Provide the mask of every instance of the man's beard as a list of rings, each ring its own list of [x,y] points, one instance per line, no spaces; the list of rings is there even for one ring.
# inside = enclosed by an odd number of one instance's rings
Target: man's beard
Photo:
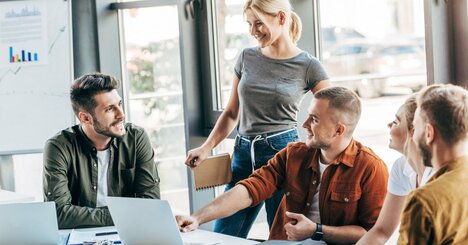
[[[322,149],[326,150],[326,149],[330,148],[331,144],[323,142],[309,142],[305,144],[310,148],[317,149]]]
[[[122,137],[123,135],[116,134],[111,132],[110,127],[121,122],[121,121],[114,122],[111,126],[107,127],[102,124],[94,117],[93,116],[93,120],[94,130],[98,133],[105,136],[110,137]]]
[[[420,138],[418,142],[418,148],[420,149],[421,157],[422,155],[423,164],[427,167],[433,167],[432,162],[432,154],[430,150],[430,147],[425,143],[423,138]]]

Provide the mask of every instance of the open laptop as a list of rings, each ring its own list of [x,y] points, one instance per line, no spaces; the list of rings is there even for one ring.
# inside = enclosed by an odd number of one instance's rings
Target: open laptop
[[[129,244],[133,245],[148,244],[175,245],[182,245],[184,244],[174,217],[168,202],[164,200],[136,198],[107,197],[107,204],[116,227],[123,244]]]
[[[59,234],[57,220],[55,202],[36,202],[33,203],[0,204],[0,244],[19,245],[54,245],[59,244]]]

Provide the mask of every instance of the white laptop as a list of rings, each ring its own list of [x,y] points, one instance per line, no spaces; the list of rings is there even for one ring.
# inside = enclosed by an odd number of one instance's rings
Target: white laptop
[[[0,244],[23,245],[55,245],[59,243],[59,236],[55,203],[53,202],[36,202],[33,203],[0,204]]]
[[[168,202],[164,200],[136,198],[108,197],[106,199],[113,220],[123,244],[138,245],[148,244],[173,245],[182,245],[184,244],[170,206]]]

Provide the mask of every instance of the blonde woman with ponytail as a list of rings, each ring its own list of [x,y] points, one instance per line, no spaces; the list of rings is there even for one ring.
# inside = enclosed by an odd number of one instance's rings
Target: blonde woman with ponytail
[[[218,120],[213,130],[203,145],[188,152],[185,164],[192,168],[202,163],[211,150],[219,144],[236,126],[238,134],[236,138],[232,160],[233,180],[226,188],[226,192],[234,187],[237,182],[246,178],[255,170],[265,165],[273,156],[290,142],[299,141],[296,116],[300,102],[307,91],[314,93],[321,89],[329,86],[328,75],[318,60],[296,46],[301,34],[301,22],[299,16],[293,11],[289,0],[247,0],[244,6],[244,17],[249,26],[249,33],[258,41],[258,46],[244,49],[238,58],[234,71],[232,90],[228,104]],[[246,238],[249,231],[263,203],[256,206],[244,209],[228,217],[217,220],[214,231],[226,234]],[[283,192],[279,191],[265,201],[268,223],[271,228],[276,211],[283,196]]]

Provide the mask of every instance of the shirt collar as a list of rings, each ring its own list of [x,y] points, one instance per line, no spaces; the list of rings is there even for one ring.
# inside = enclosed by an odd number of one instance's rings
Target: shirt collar
[[[447,164],[443,167],[438,170],[432,177],[428,182],[438,178],[445,173],[448,172],[459,169],[464,168],[468,168],[468,155],[465,155],[454,159]]]
[[[83,150],[83,152],[88,153],[88,154],[91,153],[95,154],[97,150],[94,145],[91,141],[86,135],[83,130],[80,124],[73,126],[73,129],[77,134],[78,141]],[[119,139],[115,137],[113,137],[110,142],[110,145],[114,147],[114,148],[117,147]]]
[[[353,138],[350,142],[350,143],[340,155],[330,164],[335,165],[343,164],[349,167],[353,167],[356,158],[359,153],[359,148],[356,141]],[[315,171],[318,171],[319,165],[318,167],[318,162],[320,154],[320,149],[314,149],[314,150],[311,157],[312,161],[309,161],[309,165],[306,166],[306,168],[311,168]]]

